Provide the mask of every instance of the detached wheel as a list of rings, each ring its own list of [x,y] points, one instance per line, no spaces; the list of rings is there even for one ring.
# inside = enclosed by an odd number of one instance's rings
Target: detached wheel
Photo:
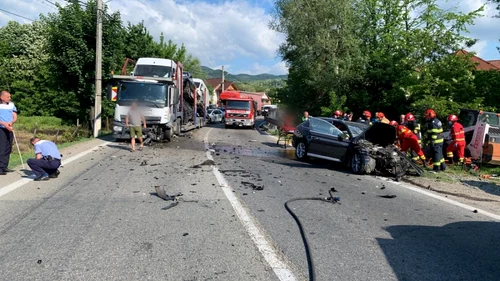
[[[297,144],[295,152],[297,159],[302,161],[306,160],[307,156],[307,147],[304,141],[302,140],[300,140]]]

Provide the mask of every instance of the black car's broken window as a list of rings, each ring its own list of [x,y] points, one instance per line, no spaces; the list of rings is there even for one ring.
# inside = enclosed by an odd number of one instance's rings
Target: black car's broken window
[[[332,124],[324,120],[319,119],[315,118],[310,118],[310,120],[311,130],[312,130],[318,133],[336,136],[338,136],[342,135],[342,132]]]

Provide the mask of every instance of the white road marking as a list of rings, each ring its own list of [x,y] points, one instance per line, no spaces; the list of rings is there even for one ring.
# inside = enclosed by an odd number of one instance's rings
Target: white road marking
[[[277,250],[272,245],[258,227],[251,215],[248,213],[239,200],[234,194],[232,189],[218,168],[214,166],[213,168],[213,172],[225,195],[235,211],[241,222],[262,255],[271,267],[278,278],[282,281],[295,281],[296,279],[292,271],[286,263],[281,260]],[[204,140],[207,158],[212,161],[214,160],[210,151],[208,139],[210,133],[212,130],[211,128],[205,135]]]
[[[1,197],[18,188],[23,186],[28,183],[33,181],[33,179],[31,178],[24,178],[15,182],[0,189],[0,197]],[[62,161],[61,166],[66,165],[94,151],[100,147],[110,144],[112,142],[105,142],[101,144],[85,151],[78,154],[67,159]]]
[[[494,214],[472,206],[447,198],[425,190],[419,187],[409,184],[399,182],[395,182],[388,178],[382,177],[376,177],[382,179],[391,183],[405,188],[427,196],[434,198],[461,208],[471,211],[477,210],[477,212],[486,216],[500,221],[500,215]],[[277,137],[267,134],[269,136],[278,139]]]
[[[500,215],[494,214],[472,206],[453,200],[436,194],[413,185],[399,182],[395,182],[390,179],[383,177],[379,177],[379,178],[394,184],[427,196],[434,198],[464,209],[471,211],[477,210],[478,213],[494,219],[500,221]]]

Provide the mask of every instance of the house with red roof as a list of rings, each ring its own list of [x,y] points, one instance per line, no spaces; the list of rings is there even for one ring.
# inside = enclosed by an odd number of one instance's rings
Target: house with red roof
[[[488,61],[481,58],[477,56],[473,55],[470,59],[475,63],[476,67],[476,70],[482,71],[495,70],[500,71],[500,60],[492,60]],[[460,50],[455,53],[457,55],[470,55],[470,53],[464,50]]]

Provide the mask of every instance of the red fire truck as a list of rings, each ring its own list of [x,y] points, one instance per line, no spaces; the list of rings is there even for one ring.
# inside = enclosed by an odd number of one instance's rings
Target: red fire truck
[[[242,127],[255,128],[255,120],[257,112],[257,102],[251,98],[242,96],[239,91],[226,91],[221,93],[219,98],[222,106],[225,108],[225,127],[228,128],[233,126]]]

